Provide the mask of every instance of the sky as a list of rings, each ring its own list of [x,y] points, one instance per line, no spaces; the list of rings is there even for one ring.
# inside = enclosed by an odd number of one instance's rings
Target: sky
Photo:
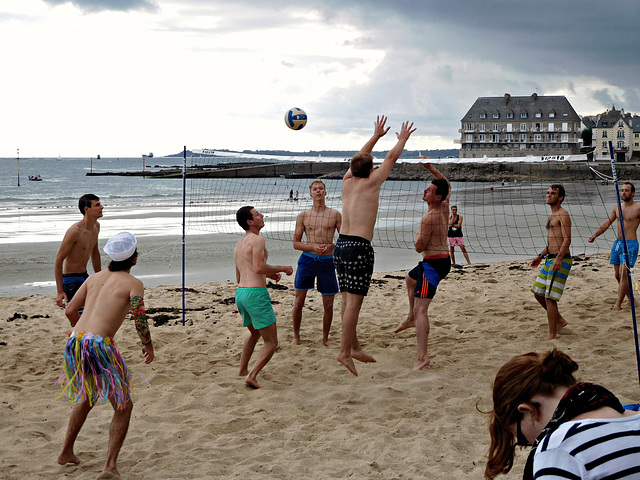
[[[135,157],[152,151],[157,156],[178,153],[183,149],[280,150],[303,152],[314,150],[358,150],[371,136],[376,115],[387,115],[391,131],[377,145],[375,150],[390,150],[403,121],[414,122],[417,129],[405,147],[411,150],[458,148],[460,121],[478,96],[565,95],[579,115],[595,115],[613,107],[640,115],[640,55],[637,50],[640,3],[636,0],[609,2],[590,0],[310,0],[306,2],[245,0],[1,0],[0,5],[0,93],[0,157]],[[305,128],[296,132],[285,127],[284,114],[291,107],[303,108],[309,117]]]

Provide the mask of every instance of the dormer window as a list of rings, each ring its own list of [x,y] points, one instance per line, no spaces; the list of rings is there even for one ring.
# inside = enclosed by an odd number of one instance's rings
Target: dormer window
[[[493,118],[495,119],[499,118],[499,113],[493,113]]]
[[[528,117],[527,112],[521,112],[520,117],[522,119],[526,118]]]

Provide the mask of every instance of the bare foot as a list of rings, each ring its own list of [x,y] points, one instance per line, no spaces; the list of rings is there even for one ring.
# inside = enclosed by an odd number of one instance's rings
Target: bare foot
[[[238,376],[247,376],[249,372],[248,369],[244,369],[239,371]]]
[[[398,333],[406,329],[415,327],[415,324],[413,320],[407,319],[406,318],[394,331],[394,333]]]
[[[328,339],[329,338],[323,338],[322,343],[326,346],[328,347],[332,345],[331,344]]]
[[[97,478],[97,480],[101,480],[110,479],[120,478],[119,472],[116,470],[109,470],[107,471],[103,471]]]
[[[613,306],[612,310],[617,311],[621,310],[621,305],[617,303]]]
[[[352,358],[350,357],[342,356],[342,354],[338,354],[336,358],[339,362],[343,364],[353,375],[358,376],[357,369],[356,371],[355,365]]]
[[[568,323],[563,317],[561,317],[559,322],[558,323],[558,329],[560,329],[565,327],[569,324]]]
[[[293,340],[292,341],[292,345],[299,345],[300,343],[300,338],[294,336]]]
[[[61,465],[72,464],[80,464],[81,460],[75,454],[71,453],[72,454],[60,454],[60,455],[57,460],[57,463]]]
[[[250,387],[256,389],[262,388],[254,377],[253,379],[248,376],[245,379],[245,383]]]
[[[430,364],[430,359],[429,357],[425,357],[427,358],[422,360],[417,360],[414,364],[413,370],[416,371],[418,371]]]
[[[352,358],[364,363],[376,363],[376,362],[375,358],[361,350],[355,351],[352,350],[351,355]]]
[[[545,340],[549,341],[550,340],[557,339],[557,334],[549,334],[546,338]]]

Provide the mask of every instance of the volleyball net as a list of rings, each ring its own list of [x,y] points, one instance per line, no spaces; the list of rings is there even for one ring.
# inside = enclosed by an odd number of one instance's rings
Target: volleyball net
[[[570,214],[572,221],[572,238],[571,251],[573,255],[609,252],[616,235],[613,227],[591,244],[588,239],[608,217],[617,200],[609,164],[553,158],[538,157],[539,161],[527,163],[491,159],[441,160],[400,160],[381,189],[372,246],[412,249],[414,237],[422,217],[427,211],[427,204],[422,200],[423,192],[433,178],[420,163],[429,161],[449,179],[452,188],[450,203],[463,218],[462,229],[468,253],[533,256],[547,244],[547,232],[545,227],[550,210],[546,203],[546,192],[551,184],[563,184],[566,194],[562,205]],[[243,235],[234,215],[241,206],[250,205],[265,215],[265,226],[261,232],[264,238],[292,242],[297,215],[312,207],[310,184],[318,178],[324,182],[327,190],[326,203],[328,207],[342,211],[342,177],[348,167],[348,159],[335,159],[333,166],[327,167],[328,159],[296,159],[274,162],[268,158],[240,158],[192,157],[188,159],[187,204],[187,228],[192,231]],[[203,177],[201,172],[225,171],[226,177]],[[619,166],[619,174],[631,173]],[[361,205],[362,210],[375,206]],[[251,167],[255,173],[244,172]]]

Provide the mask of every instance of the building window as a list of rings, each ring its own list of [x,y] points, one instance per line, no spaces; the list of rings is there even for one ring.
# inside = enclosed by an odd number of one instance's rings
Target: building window
[[[469,143],[473,141],[473,135],[471,134],[466,134],[465,141]]]
[[[555,131],[555,127],[554,122],[553,124],[552,122],[548,124],[548,131],[551,132]]]
[[[569,149],[569,145],[565,143],[563,144],[562,145],[562,150],[567,150]]]
[[[493,118],[495,119],[499,118],[499,113],[493,113]]]
[[[536,112],[535,114],[535,118],[542,118],[542,113],[540,112]]]
[[[562,131],[569,131],[568,123],[564,122],[562,124]]]
[[[513,143],[513,134],[508,133],[505,137],[507,142],[511,143],[512,141]]]
[[[527,135],[525,134],[520,134],[519,137],[519,141],[522,142],[526,142],[527,138]]]
[[[540,142],[542,139],[542,135],[537,133],[535,134],[534,135],[534,142]]]
[[[527,131],[527,124],[525,123],[521,123],[520,126],[520,131]]]
[[[619,149],[623,149],[625,148],[625,144],[624,141],[619,141],[617,144],[617,148]]]
[[[608,148],[608,142],[606,141],[602,141],[602,148],[604,149]]]
[[[480,115],[480,119],[485,119],[486,117],[486,113],[481,113]]]
[[[623,139],[625,138],[625,134],[624,130],[619,130],[617,133],[617,138],[619,139]]]
[[[556,134],[554,133],[549,133],[548,136],[548,140],[552,142],[555,142],[556,140]]]
[[[474,131],[473,124],[469,123],[467,124],[465,124],[465,131],[469,132],[473,132]]]
[[[624,123],[621,121],[620,121],[618,126],[620,127],[618,128],[624,128]]]
[[[485,124],[483,123],[481,124],[479,124],[479,130],[480,132],[484,132],[485,130]]]
[[[497,134],[490,134],[490,142],[499,142],[499,135]]]
[[[492,131],[499,131],[498,125],[499,124],[496,123],[492,124]]]
[[[569,135],[566,133],[562,133],[561,136],[561,142],[568,142],[569,138],[568,139]]]
[[[478,140],[479,142],[483,142],[487,141],[485,139],[485,134],[479,134],[478,136]]]
[[[507,123],[506,126],[506,131],[508,132],[512,132],[513,130],[513,124],[509,123]]]
[[[550,117],[548,118],[555,118],[555,112],[550,112],[548,116]]]
[[[506,114],[506,117],[510,119],[514,118],[514,116],[513,112],[510,112]]]
[[[520,114],[520,118],[527,118],[527,112],[523,112]]]
[[[603,130],[602,133],[602,138],[608,138],[608,132],[607,130]]]

